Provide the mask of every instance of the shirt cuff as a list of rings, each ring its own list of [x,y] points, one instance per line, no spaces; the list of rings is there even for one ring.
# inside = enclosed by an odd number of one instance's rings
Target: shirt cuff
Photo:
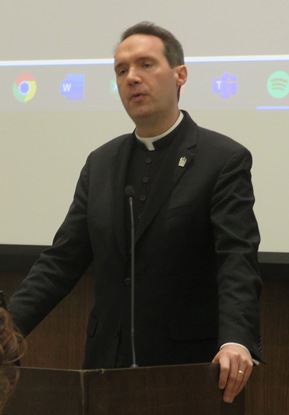
[[[241,347],[246,350],[249,354],[252,360],[252,361],[255,365],[259,365],[260,362],[255,359],[253,359],[249,350],[244,345],[234,342],[228,342],[226,343],[222,345],[221,344],[220,350],[224,347],[230,345],[235,345]]]

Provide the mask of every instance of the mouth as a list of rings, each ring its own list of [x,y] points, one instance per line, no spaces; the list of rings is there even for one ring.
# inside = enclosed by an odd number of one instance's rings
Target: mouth
[[[135,93],[131,95],[130,98],[131,101],[138,101],[142,99],[145,95],[141,93]]]

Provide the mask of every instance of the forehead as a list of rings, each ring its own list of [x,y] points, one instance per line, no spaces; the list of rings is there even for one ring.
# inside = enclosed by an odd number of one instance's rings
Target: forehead
[[[135,34],[130,36],[122,42],[121,42],[116,51],[115,56],[115,64],[128,59],[136,59],[144,57],[165,57],[164,52],[164,45],[162,40],[156,36],[139,34]]]

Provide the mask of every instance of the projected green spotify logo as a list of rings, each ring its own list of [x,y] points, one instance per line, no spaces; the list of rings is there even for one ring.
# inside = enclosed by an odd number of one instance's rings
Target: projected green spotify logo
[[[275,98],[282,98],[286,97],[289,93],[289,74],[283,71],[277,71],[272,74],[271,75],[267,81],[267,89],[270,95]]]

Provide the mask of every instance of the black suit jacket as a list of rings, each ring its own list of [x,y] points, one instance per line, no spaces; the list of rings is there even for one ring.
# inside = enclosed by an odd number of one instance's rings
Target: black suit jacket
[[[177,136],[166,155],[149,195],[142,220],[137,228],[135,238],[136,277],[135,296],[135,331],[137,364],[143,365],[179,364],[211,360],[221,344],[237,341],[247,347],[255,358],[261,359],[258,348],[259,322],[258,301],[261,285],[257,262],[259,234],[253,211],[254,199],[250,172],[252,160],[248,150],[229,138],[197,126],[186,113],[177,131]],[[90,264],[95,275],[95,304],[88,321],[85,368],[114,367],[121,355],[120,367],[130,363],[130,258],[125,226],[125,199],[126,173],[135,134],[127,134],[113,140],[91,153],[81,173],[71,207],[50,248],[44,252],[11,300],[10,309],[16,323],[25,334],[29,333],[72,288]],[[179,162],[182,157],[184,161],[183,166]]]

